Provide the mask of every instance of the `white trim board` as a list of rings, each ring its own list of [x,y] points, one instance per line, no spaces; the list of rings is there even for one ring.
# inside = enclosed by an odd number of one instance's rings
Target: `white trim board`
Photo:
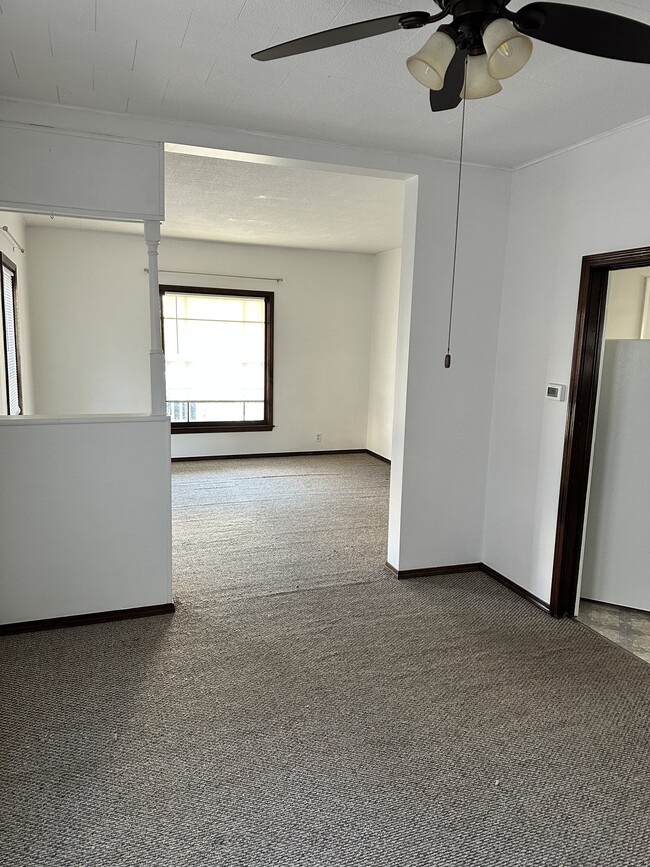
[[[164,220],[164,150],[161,142],[79,131],[70,131],[43,125],[0,120],[0,151],[7,156],[0,163],[0,210],[133,221]]]

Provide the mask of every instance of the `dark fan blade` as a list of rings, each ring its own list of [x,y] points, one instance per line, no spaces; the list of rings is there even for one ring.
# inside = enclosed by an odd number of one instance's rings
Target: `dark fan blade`
[[[355,23],[313,34],[277,45],[253,54],[254,59],[264,61],[276,59],[330,47],[387,33],[401,28],[408,29],[421,27],[439,18],[441,16],[432,17],[426,12],[418,11],[414,12],[397,14]]]
[[[442,89],[438,91],[430,90],[430,103],[432,111],[436,112],[455,108],[460,104],[465,75],[465,62],[467,54],[466,50],[458,48],[448,67]]]
[[[646,63],[650,63],[650,26],[635,20],[594,9],[548,2],[535,2],[524,7],[514,14],[514,25],[520,32],[537,39],[565,48],[607,58]]]

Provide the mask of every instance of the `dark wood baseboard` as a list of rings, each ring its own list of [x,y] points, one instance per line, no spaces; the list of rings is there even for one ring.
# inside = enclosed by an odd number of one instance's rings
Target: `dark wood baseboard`
[[[0,625],[0,635],[4,635],[87,625],[119,620],[170,614],[175,613],[175,606],[173,602],[164,604],[68,616]]]
[[[364,449],[365,453],[389,465],[391,464],[391,460],[369,449]]]
[[[210,461],[218,460],[239,459],[268,458],[278,458],[312,456],[341,455],[350,454],[367,454],[389,464],[389,460],[367,449],[340,449],[335,450],[298,451],[288,452],[258,453],[223,455],[208,455],[194,456],[172,457],[172,462]]]
[[[412,578],[471,572],[482,572],[528,601],[532,604],[548,613],[550,612],[550,604],[545,602],[492,568],[481,562],[475,563],[456,564],[447,566],[427,568],[419,570],[398,570],[387,562],[386,566],[399,580]]]
[[[550,604],[544,601],[530,592],[487,565],[483,564],[482,569],[487,575],[528,601],[532,604],[550,614]]]
[[[449,574],[454,574],[468,572],[485,571],[482,563],[469,563],[419,569],[405,570],[399,570],[386,561],[386,565],[398,580],[401,580],[418,577],[428,577]]]

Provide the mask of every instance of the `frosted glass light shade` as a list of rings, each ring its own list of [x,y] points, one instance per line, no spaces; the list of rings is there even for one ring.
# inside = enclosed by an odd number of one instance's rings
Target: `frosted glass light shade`
[[[468,57],[466,83],[461,93],[462,99],[478,99],[495,95],[501,91],[502,87],[500,83],[489,75],[487,57],[485,54],[470,56]]]
[[[441,90],[444,84],[444,80],[447,69],[456,51],[456,42],[446,33],[438,31],[432,35],[419,52],[407,59],[407,68],[416,80],[431,90]]]
[[[532,40],[517,31],[511,22],[505,19],[497,19],[488,25],[483,35],[483,41],[487,57],[487,67],[489,75],[495,79],[505,79],[519,72],[526,64],[532,55],[533,47]]]

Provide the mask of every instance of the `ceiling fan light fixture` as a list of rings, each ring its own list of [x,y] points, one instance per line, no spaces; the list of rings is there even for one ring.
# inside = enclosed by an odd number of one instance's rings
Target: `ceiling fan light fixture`
[[[453,38],[441,29],[432,35],[421,49],[406,61],[407,67],[412,76],[420,83],[431,90],[437,91],[442,89],[447,69],[456,51],[456,43]]]
[[[502,87],[499,81],[491,77],[488,71],[488,63],[486,54],[470,55],[467,60],[467,66],[466,83],[461,92],[462,99],[480,99],[494,95],[502,91]]]
[[[528,37],[518,32],[509,20],[502,18],[497,18],[488,25],[483,34],[483,41],[486,52],[488,73],[492,78],[501,80],[512,76],[520,71],[530,59],[533,49],[533,43]]]

